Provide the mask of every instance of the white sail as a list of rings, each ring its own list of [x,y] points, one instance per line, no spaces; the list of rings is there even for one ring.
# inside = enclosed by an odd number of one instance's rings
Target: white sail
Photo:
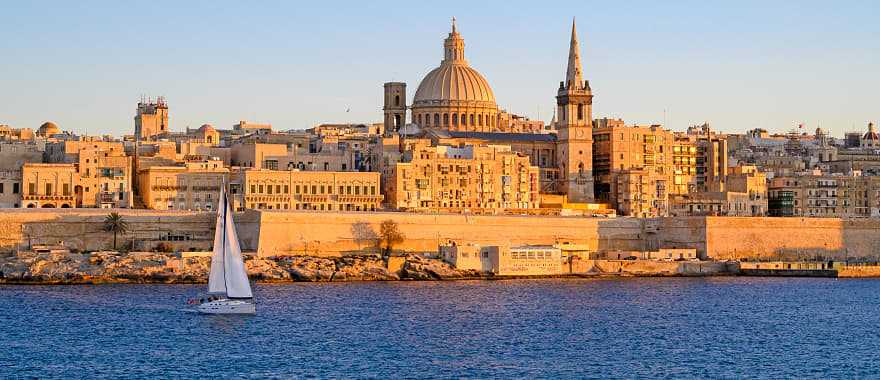
[[[227,201],[226,236],[226,243],[225,256],[223,260],[224,264],[227,296],[231,298],[251,298],[253,297],[242,256],[239,242],[233,221],[231,207]]]
[[[215,229],[215,233],[213,245],[213,252],[211,260],[211,265],[208,284],[208,294],[225,294],[227,290],[224,278],[224,264],[225,254],[224,239],[226,208],[226,202],[225,189],[221,189],[221,195],[218,204],[218,211]]]

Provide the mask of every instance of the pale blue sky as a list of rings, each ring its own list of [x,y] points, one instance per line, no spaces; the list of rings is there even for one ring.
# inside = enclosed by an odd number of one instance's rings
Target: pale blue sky
[[[593,84],[595,117],[620,117],[631,123],[664,123],[675,131],[706,120],[722,131],[737,132],[761,126],[771,131],[785,131],[803,121],[811,131],[818,124],[837,135],[880,118],[880,1],[681,1],[426,2],[152,1],[3,1],[0,14],[0,124],[35,128],[48,119],[77,132],[131,134],[135,105],[141,94],[165,95],[170,105],[172,130],[209,123],[227,129],[238,120],[272,123],[276,129],[301,129],[320,122],[381,121],[382,83],[390,80],[407,81],[410,100],[421,78],[439,63],[451,16],[455,16],[466,42],[466,59],[490,81],[499,105],[518,114],[550,120],[557,84],[564,77],[571,18],[577,16],[585,75]]]

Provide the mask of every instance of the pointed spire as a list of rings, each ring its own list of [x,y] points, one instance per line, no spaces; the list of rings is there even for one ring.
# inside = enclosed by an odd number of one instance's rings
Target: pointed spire
[[[573,18],[571,35],[569,56],[566,79],[566,87],[572,89],[582,89],[584,85],[579,53],[579,47],[576,29],[575,19]]]
[[[456,19],[454,15],[452,18],[452,34],[456,34],[457,32],[456,23]]]

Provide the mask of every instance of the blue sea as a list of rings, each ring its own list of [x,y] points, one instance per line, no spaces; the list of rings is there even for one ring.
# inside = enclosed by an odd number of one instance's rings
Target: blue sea
[[[204,316],[189,311],[185,300],[204,290],[199,285],[0,286],[0,378],[559,378],[880,378],[880,280],[804,279],[717,277],[417,282],[307,283],[255,286],[259,314],[252,316]]]

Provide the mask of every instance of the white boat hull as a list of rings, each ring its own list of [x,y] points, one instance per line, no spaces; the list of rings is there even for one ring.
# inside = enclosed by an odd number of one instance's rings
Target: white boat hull
[[[221,299],[223,300],[218,300],[204,303],[198,306],[198,312],[205,314],[255,314],[255,303],[239,300]]]

